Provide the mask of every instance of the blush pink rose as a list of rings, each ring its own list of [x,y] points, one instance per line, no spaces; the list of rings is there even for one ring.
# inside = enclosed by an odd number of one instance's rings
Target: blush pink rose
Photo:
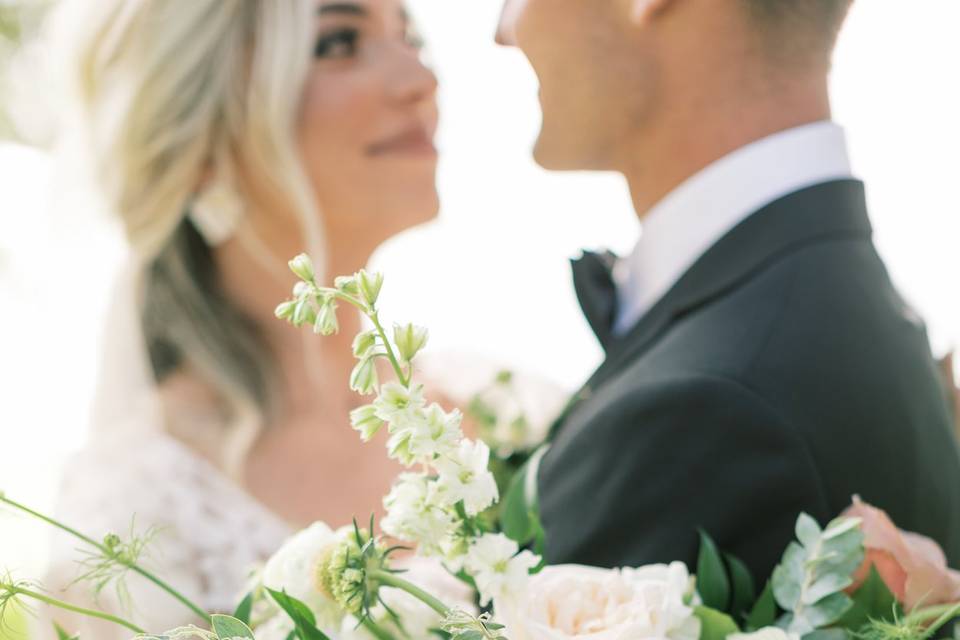
[[[862,501],[858,496],[854,496],[852,505],[841,515],[861,518],[866,552],[864,562],[854,575],[854,583],[847,591],[851,593],[861,586],[869,575],[871,566],[875,567],[886,585],[897,599],[908,611],[919,605],[928,606],[960,600],[960,572],[948,569],[945,554],[937,543],[925,536],[899,530],[885,512]]]

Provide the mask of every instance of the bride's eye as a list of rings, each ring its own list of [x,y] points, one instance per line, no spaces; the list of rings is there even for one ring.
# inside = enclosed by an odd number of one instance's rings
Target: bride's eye
[[[314,49],[314,57],[321,58],[333,59],[350,57],[356,54],[357,44],[359,37],[359,32],[355,29],[349,29],[345,28],[322,36],[318,39]]]

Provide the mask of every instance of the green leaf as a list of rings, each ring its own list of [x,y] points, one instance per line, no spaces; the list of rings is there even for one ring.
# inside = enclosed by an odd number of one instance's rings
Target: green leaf
[[[250,640],[255,640],[253,633],[245,623],[233,617],[220,614],[215,614],[211,616],[212,629],[217,635],[217,637],[223,640],[233,640],[237,638],[246,638]]]
[[[697,568],[697,590],[701,597],[705,606],[720,611],[726,610],[730,600],[730,584],[725,567],[715,544],[708,534],[701,529],[699,533],[701,542]]]
[[[742,619],[756,600],[756,593],[755,584],[751,573],[742,561],[730,554],[724,554],[729,568],[732,586],[732,597],[731,612],[736,619]]]
[[[254,597],[254,593],[250,591],[239,604],[234,612],[233,617],[239,620],[245,624],[249,625]]]
[[[871,566],[870,575],[852,596],[853,605],[839,622],[842,627],[856,631],[865,625],[871,620],[880,620],[892,623],[903,614],[895,597],[886,585],[877,571],[875,566]]]
[[[794,611],[793,623],[788,631],[804,635],[817,629],[829,626],[840,620],[845,613],[852,607],[852,600],[843,593],[835,593],[822,599],[813,605]]]
[[[58,640],[79,640],[79,635],[71,635],[66,631],[58,624],[54,621],[54,627],[57,634]]]
[[[312,611],[302,602],[284,592],[280,592],[267,588],[268,592],[277,604],[284,610],[294,623],[296,636],[300,640],[330,640],[325,634],[316,627],[316,620]]]
[[[546,445],[536,451],[514,477],[504,497],[501,509],[501,526],[504,534],[522,546],[528,544],[543,533],[538,514],[539,510],[537,480],[540,463],[548,448]]]
[[[700,640],[724,640],[731,634],[739,633],[740,629],[734,620],[728,615],[722,612],[712,608],[704,606],[699,606],[694,609],[694,614],[701,622],[701,631]]]
[[[776,622],[777,612],[776,602],[774,597],[772,583],[768,581],[767,585],[748,616],[746,624],[748,631],[756,631],[765,627],[771,626]]]

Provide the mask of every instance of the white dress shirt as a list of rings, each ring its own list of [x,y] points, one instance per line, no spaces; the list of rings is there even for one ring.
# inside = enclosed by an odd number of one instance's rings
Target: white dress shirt
[[[614,270],[618,299],[618,308],[614,325],[614,334],[623,335],[667,292],[698,259],[726,234],[752,214],[784,196],[807,187],[837,179],[852,178],[844,130],[830,121],[821,121],[783,131],[749,144],[716,161],[681,184],[650,210],[644,218],[641,237],[633,251],[617,263]]]

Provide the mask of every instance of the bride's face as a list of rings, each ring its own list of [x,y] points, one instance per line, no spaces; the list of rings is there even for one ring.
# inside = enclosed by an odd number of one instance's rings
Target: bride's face
[[[381,241],[392,234],[435,217],[439,206],[436,184],[437,153],[433,141],[437,126],[436,77],[421,61],[420,46],[401,0],[321,0],[316,2],[314,59],[306,85],[300,116],[300,144],[328,232],[333,238],[353,237]]]

